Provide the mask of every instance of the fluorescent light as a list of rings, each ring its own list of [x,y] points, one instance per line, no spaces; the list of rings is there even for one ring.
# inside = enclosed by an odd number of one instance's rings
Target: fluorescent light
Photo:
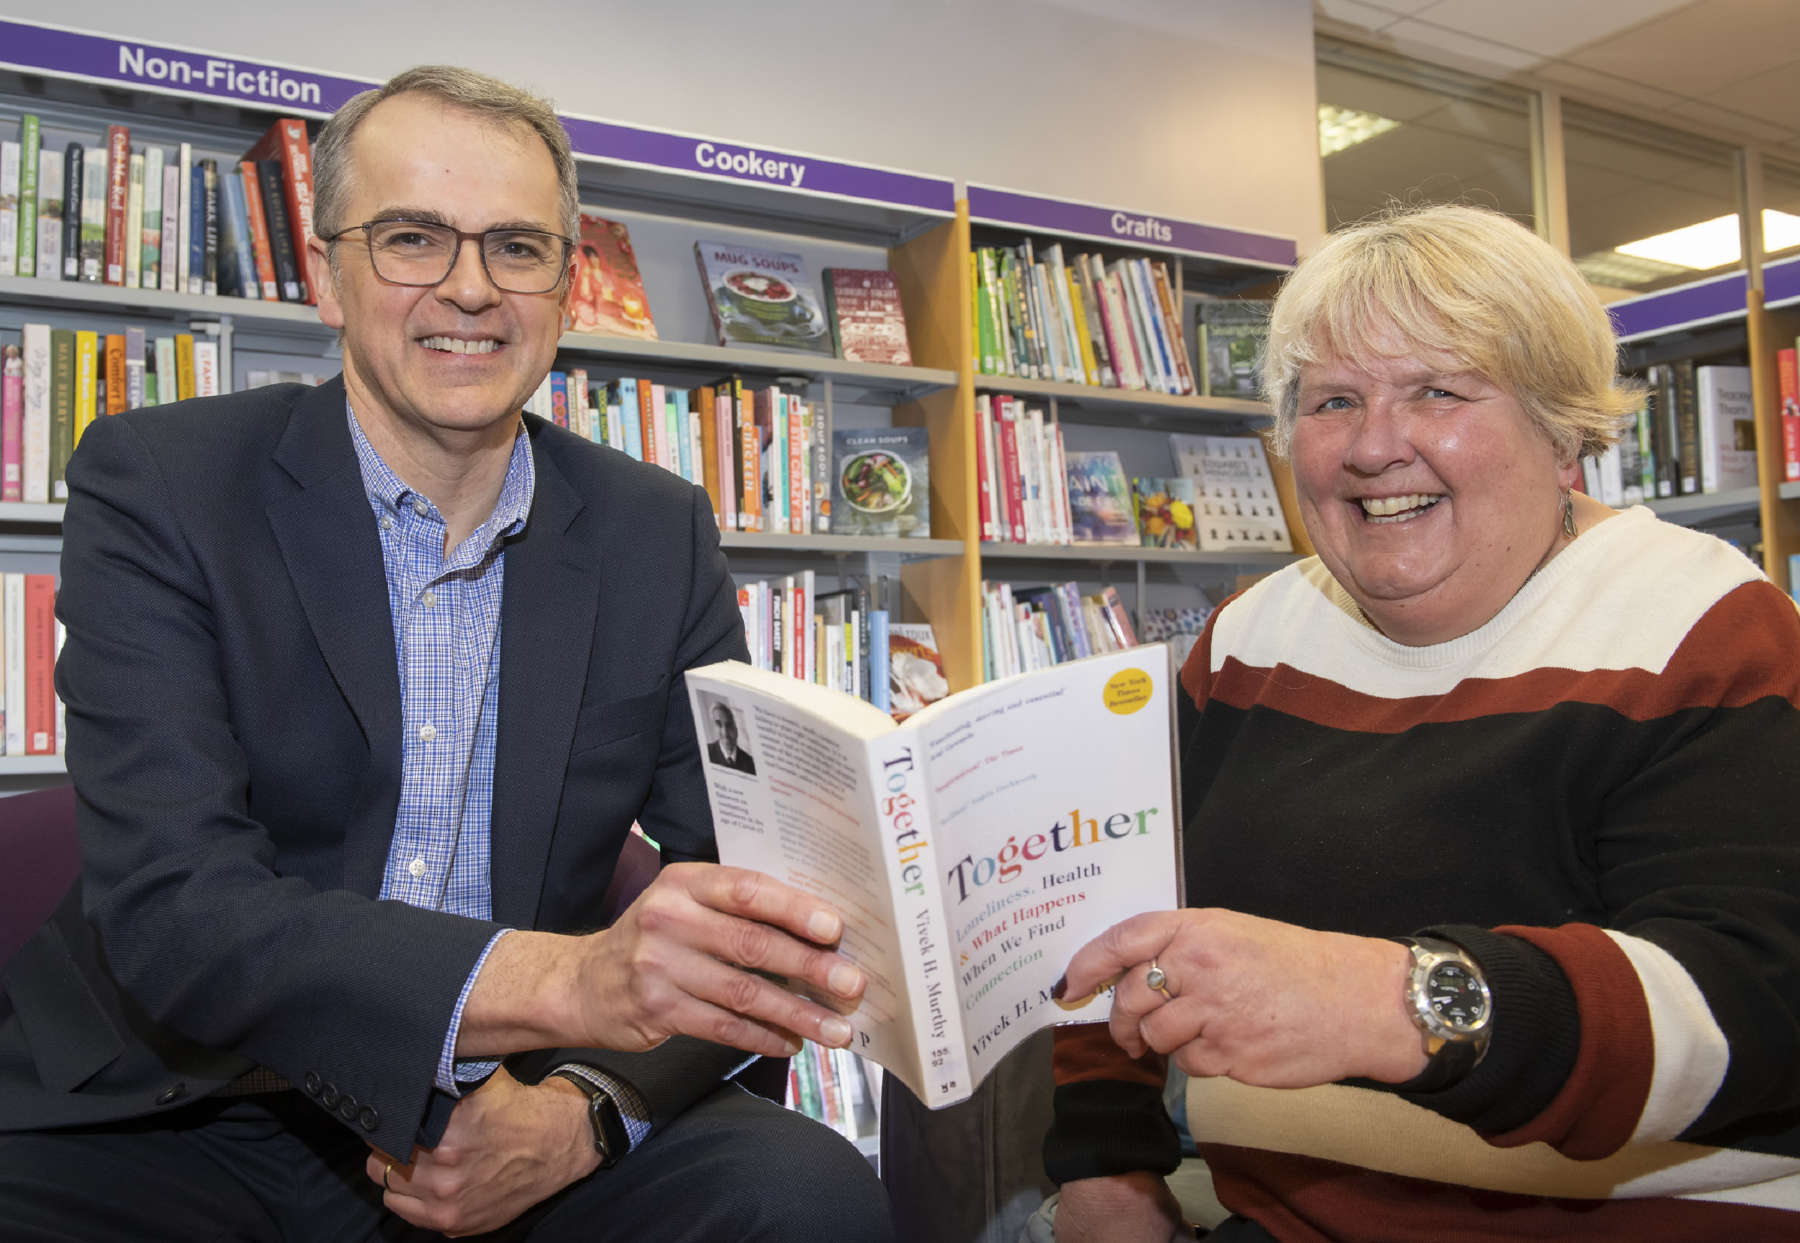
[[[1741,257],[1738,217],[1733,213],[1615,247],[1620,254],[1658,261],[1689,270],[1704,271],[1737,263]],[[1765,208],[1762,217],[1765,251],[1777,251],[1800,246],[1800,216]]]
[[[1399,122],[1376,114],[1321,103],[1317,108],[1320,150],[1322,159],[1399,127]]]
[[[1591,284],[1617,288],[1632,289],[1668,279],[1687,270],[1661,261],[1627,255],[1611,250],[1590,253],[1575,260],[1575,266]]]

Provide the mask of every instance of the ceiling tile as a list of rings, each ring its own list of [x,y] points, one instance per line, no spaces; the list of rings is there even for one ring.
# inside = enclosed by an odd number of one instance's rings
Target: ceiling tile
[[[1800,135],[1800,60],[1780,68],[1729,83],[1708,95],[1706,102],[1741,113],[1746,113],[1786,129],[1792,134]]]
[[[1533,76],[1547,81],[1578,97],[1631,112],[1635,115],[1646,115],[1663,111],[1680,102],[1682,97],[1643,82],[1559,61],[1550,61],[1533,71]]]
[[[1793,30],[1796,24],[1794,0],[1700,0],[1566,55],[1565,59],[1586,67],[1654,83],[1676,93],[1696,97],[1710,95],[1732,81],[1774,69],[1794,59]]]
[[[1315,20],[1322,18],[1352,26],[1364,31],[1379,32],[1385,29],[1403,16],[1383,7],[1358,0],[1314,0]]]
[[[1583,0],[1577,4],[1564,0],[1511,0],[1500,6],[1489,0],[1441,0],[1416,16],[1424,22],[1544,56],[1559,56],[1573,49],[1617,35],[1620,31],[1689,4],[1692,0]]]
[[[1439,60],[1469,72],[1491,74],[1527,70],[1541,63],[1544,58],[1537,54],[1412,19],[1404,19],[1389,27],[1385,33],[1395,50],[1406,54]]]

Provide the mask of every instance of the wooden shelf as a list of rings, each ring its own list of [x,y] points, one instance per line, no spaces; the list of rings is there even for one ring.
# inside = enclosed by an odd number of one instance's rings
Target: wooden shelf
[[[703,344],[567,333],[559,341],[559,353],[584,355],[609,361],[680,370],[700,370],[712,374],[743,372],[760,375],[804,377],[810,381],[827,379],[859,389],[906,398],[957,385],[957,372],[932,368],[870,364],[796,351],[726,347]]]
[[[316,308],[306,304],[274,302],[223,296],[168,292],[79,281],[16,277],[0,277],[0,301],[70,309],[148,314],[172,320],[214,320],[222,318],[288,326],[314,332],[323,340],[336,334],[319,321]]]
[[[1080,407],[1084,413],[1125,410],[1183,416],[1187,418],[1226,418],[1267,422],[1272,421],[1272,413],[1267,403],[1237,398],[1205,396],[1177,396],[1145,390],[1111,388],[1063,382],[977,374],[973,380],[977,391],[1049,398]]]
[[[1800,499],[1800,482],[1785,482],[1778,485],[1778,494],[1781,500],[1791,500]]]
[[[981,557],[992,560],[1078,562],[1092,564],[1172,564],[1280,568],[1298,559],[1297,554],[1280,552],[1215,552],[1121,545],[1044,545],[982,542]]]

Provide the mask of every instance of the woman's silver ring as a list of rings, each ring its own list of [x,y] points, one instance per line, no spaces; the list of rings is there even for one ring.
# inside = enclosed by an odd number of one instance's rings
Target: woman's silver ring
[[[1148,988],[1159,993],[1167,1000],[1174,1000],[1173,996],[1166,987],[1167,981],[1166,973],[1161,969],[1153,959],[1150,963],[1145,976],[1145,983]]]

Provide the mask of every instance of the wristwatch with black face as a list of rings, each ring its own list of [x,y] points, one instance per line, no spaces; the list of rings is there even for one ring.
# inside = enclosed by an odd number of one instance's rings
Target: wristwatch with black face
[[[1452,1085],[1473,1069],[1485,1053],[1491,1032],[1493,999],[1479,965],[1460,946],[1440,938],[1395,938],[1407,947],[1412,959],[1405,999],[1408,1015],[1420,1030],[1429,1063],[1424,1073],[1400,1087],[1410,1091],[1435,1091]]]
[[[592,1128],[595,1150],[601,1156],[599,1168],[611,1168],[630,1148],[629,1134],[617,1104],[605,1088],[574,1070],[564,1067],[550,1072],[555,1076],[574,1084],[589,1097],[588,1117]]]

